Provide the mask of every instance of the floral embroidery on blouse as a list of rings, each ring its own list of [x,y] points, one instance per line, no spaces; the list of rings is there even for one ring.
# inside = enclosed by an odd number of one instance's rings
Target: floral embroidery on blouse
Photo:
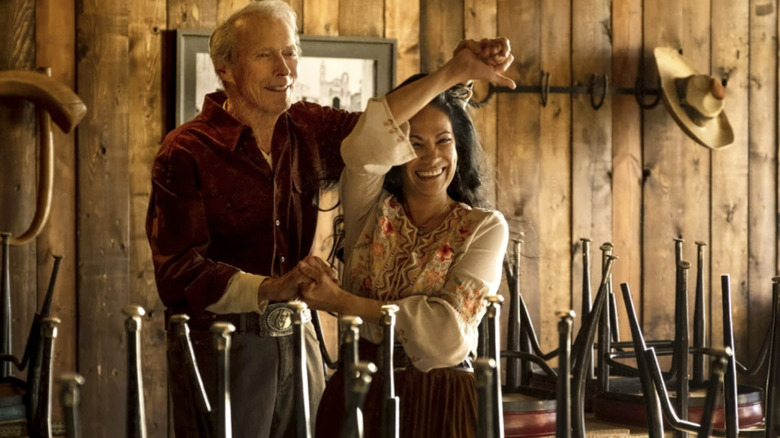
[[[396,198],[385,193],[377,205],[358,239],[347,271],[352,284],[359,285],[358,295],[385,301],[390,301],[415,295],[421,295],[439,298],[450,304],[466,324],[477,324],[484,310],[483,298],[489,291],[488,286],[480,282],[470,281],[466,282],[449,273],[453,265],[462,257],[473,237],[473,230],[477,228],[484,217],[471,214],[472,209],[464,204],[460,204],[453,209],[441,225],[430,233],[419,235]]]

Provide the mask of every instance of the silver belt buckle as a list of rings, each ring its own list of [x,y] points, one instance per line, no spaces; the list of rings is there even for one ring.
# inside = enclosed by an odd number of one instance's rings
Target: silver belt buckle
[[[273,337],[279,337],[291,335],[293,330],[292,323],[292,318],[294,313],[293,309],[289,307],[284,303],[273,303],[268,305],[268,306],[262,317],[264,323],[262,328],[266,330],[266,335]]]

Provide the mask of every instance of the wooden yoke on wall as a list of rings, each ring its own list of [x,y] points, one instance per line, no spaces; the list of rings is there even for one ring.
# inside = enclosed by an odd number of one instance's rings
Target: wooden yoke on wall
[[[32,240],[41,232],[50,212],[52,196],[54,159],[50,117],[65,133],[69,133],[81,120],[86,113],[86,107],[82,100],[67,86],[43,73],[24,70],[0,71],[0,97],[14,97],[29,100],[43,108],[46,112],[38,110],[38,132],[40,172],[35,213],[29,228],[19,236],[10,238],[10,244],[16,246],[24,244]]]

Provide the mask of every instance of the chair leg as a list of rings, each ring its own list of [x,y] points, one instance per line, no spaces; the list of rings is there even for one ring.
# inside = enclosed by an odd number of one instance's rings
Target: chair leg
[[[676,270],[675,317],[674,359],[677,373],[675,406],[677,414],[681,420],[687,420],[689,407],[688,358],[689,341],[688,332],[688,295],[687,291],[688,277],[688,273],[690,266],[690,262],[679,260]],[[680,438],[684,438],[688,435],[683,432],[677,430],[675,437]]]
[[[359,362],[356,364],[346,364],[347,375],[345,376],[349,383],[349,392],[346,402],[346,406],[344,426],[340,434],[340,438],[363,438],[363,429],[362,410],[372,379],[373,374],[377,372],[377,368],[372,362]]]
[[[141,317],[146,313],[142,307],[134,305],[124,307],[123,312],[127,317],[125,324],[127,339],[127,408],[126,437],[131,438],[146,438],[145,414],[143,392],[143,385],[140,350],[141,346],[140,334],[142,323]]]
[[[627,283],[622,283],[621,288],[631,330],[638,370],[639,370],[641,384],[645,402],[646,413],[648,421],[648,430],[649,438],[662,438],[664,434],[663,423],[659,405],[648,366],[643,353],[646,348],[646,346],[638,320],[629,287]]]
[[[492,393],[494,401],[493,412],[493,425],[494,433],[493,438],[504,438],[503,410],[501,384],[500,381],[501,376],[500,367],[500,306],[504,299],[499,295],[491,295],[485,298],[489,302],[486,313],[488,321],[488,335],[490,342],[488,349],[488,357],[492,358],[495,362],[496,369],[493,376],[493,388]]]
[[[294,376],[296,423],[296,438],[311,438],[310,421],[309,393],[307,371],[307,362],[305,340],[305,324],[311,320],[307,305],[299,301],[293,301],[288,304],[295,311],[292,318],[293,324],[293,356]]]
[[[736,361],[735,354],[733,354],[729,360],[726,370],[724,380],[724,394],[725,420],[727,437],[737,437],[739,432],[738,417],[737,390]],[[734,353],[734,341],[730,281],[730,275],[721,275],[722,297],[723,321],[723,340],[724,348],[729,348]]]
[[[229,374],[230,366],[229,356],[231,345],[231,337],[236,329],[233,324],[224,322],[216,322],[211,325],[210,330],[213,335],[215,347],[218,356],[217,363],[217,393],[215,426],[214,435],[219,438],[232,438],[232,415],[230,399],[230,372]],[[304,402],[306,416],[308,417],[308,399]],[[296,411],[301,412],[302,408],[296,406]],[[296,385],[300,384],[298,383],[296,374]],[[296,402],[298,399],[296,392]],[[296,390],[300,389],[296,386]]]
[[[766,432],[765,437],[772,438],[780,436],[780,277],[773,277],[773,307],[771,329],[772,333],[771,352],[768,367],[768,374],[765,392]]]
[[[556,405],[556,438],[567,438],[571,437],[571,376],[569,372],[571,359],[571,334],[574,315],[573,310],[560,315],[558,326],[559,335],[558,378],[556,393],[557,398]]]
[[[399,438],[400,431],[399,428],[399,398],[395,393],[394,370],[394,350],[395,346],[394,337],[394,330],[396,318],[395,314],[399,309],[398,305],[388,304],[381,307],[382,316],[380,322],[383,328],[382,349],[383,354],[380,365],[380,369],[384,378],[381,419],[380,430],[381,438]]]
[[[495,397],[493,395],[493,380],[494,372],[496,367],[495,360],[491,358],[479,358],[474,362],[476,383],[478,394],[478,427],[477,436],[480,438],[493,438],[496,434],[493,418]]]
[[[73,373],[68,373],[60,376],[59,380],[60,386],[60,403],[63,410],[63,415],[66,431],[66,438],[81,438],[80,409],[80,389],[84,383],[84,379],[81,375]]]

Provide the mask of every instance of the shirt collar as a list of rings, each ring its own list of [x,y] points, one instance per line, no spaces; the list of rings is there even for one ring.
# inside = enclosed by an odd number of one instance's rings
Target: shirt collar
[[[223,140],[226,147],[233,152],[237,146],[245,130],[251,138],[251,128],[244,124],[227,112],[223,106],[228,97],[221,91],[217,91],[206,95],[201,113],[204,118],[210,121]],[[276,141],[276,132],[281,122],[286,124],[288,115],[287,111],[278,118],[274,130],[274,141]]]
[[[227,99],[226,95],[221,91],[212,93],[207,94],[204,100],[203,106],[201,110],[201,114],[205,119],[210,121],[224,142],[224,146],[233,151],[234,151],[244,130],[249,128],[228,113],[223,107],[223,105]]]

